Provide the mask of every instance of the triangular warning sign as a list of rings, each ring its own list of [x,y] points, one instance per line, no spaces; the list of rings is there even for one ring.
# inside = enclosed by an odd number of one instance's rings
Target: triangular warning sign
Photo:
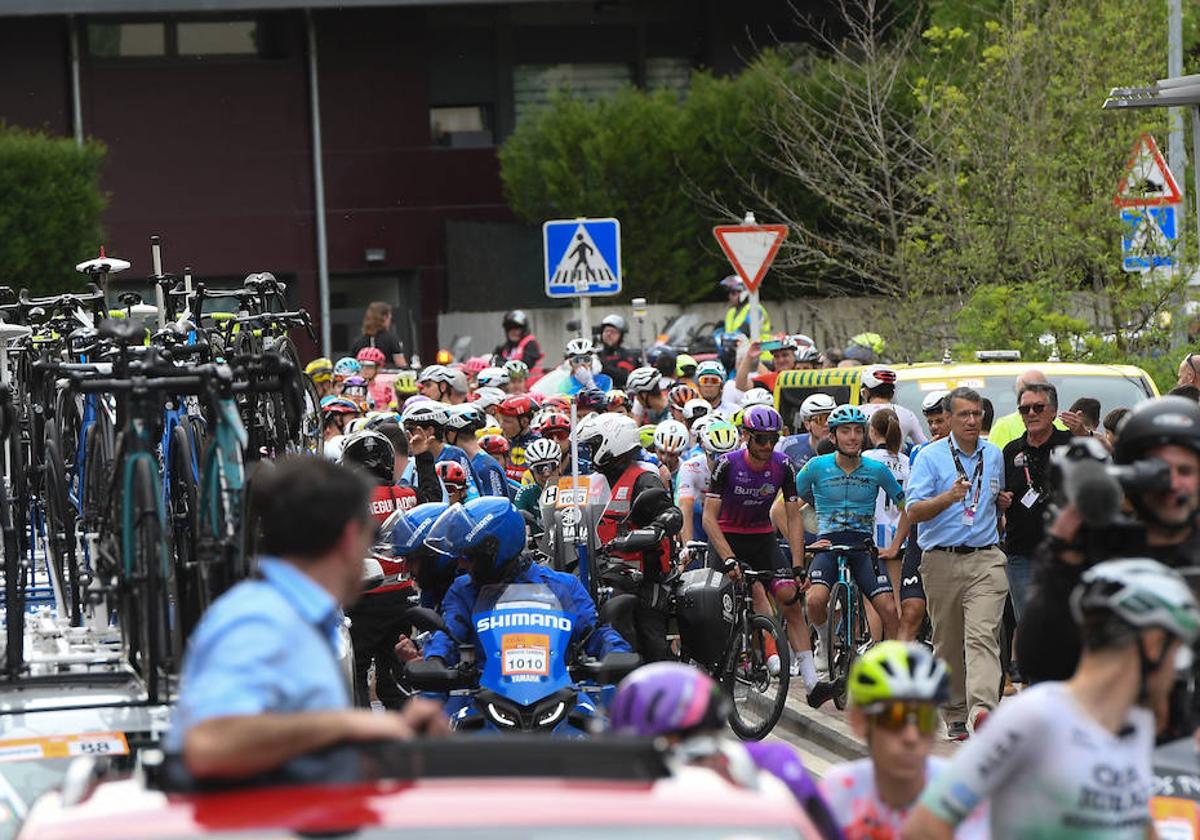
[[[1113,203],[1119,207],[1146,206],[1158,206],[1182,202],[1182,194],[1168,166],[1152,136],[1143,133],[1135,145],[1127,163]]]
[[[586,292],[594,286],[610,286],[616,283],[616,276],[582,222],[577,227],[550,280],[550,286],[571,286],[578,292]]]
[[[713,227],[713,233],[732,266],[750,291],[756,291],[787,233],[787,225],[726,225]]]

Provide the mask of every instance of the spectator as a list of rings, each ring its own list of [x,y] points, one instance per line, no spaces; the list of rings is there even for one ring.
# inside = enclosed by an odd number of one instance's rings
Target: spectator
[[[1080,416],[1089,435],[1094,434],[1101,424],[1101,403],[1096,399],[1089,397],[1079,397],[1071,406],[1069,411]]]
[[[351,346],[349,355],[356,356],[358,352],[367,347],[376,347],[384,353],[385,365],[407,366],[402,346],[391,331],[393,313],[390,304],[380,301],[370,303],[363,317],[362,333]]]
[[[994,405],[989,398],[984,397],[982,402],[983,408],[983,415],[981,423],[981,430],[980,434],[983,439],[988,439],[990,433],[995,419],[995,410]]]
[[[507,361],[517,360],[523,362],[528,371],[527,385],[531,385],[544,374],[541,365],[544,355],[536,338],[531,332],[528,315],[523,310],[510,310],[503,315],[502,323],[505,333],[505,341],[495,348],[493,355],[498,358]]]
[[[1194,402],[1200,402],[1200,387],[1191,384],[1185,385],[1178,385],[1170,390],[1167,395],[1184,397]]]
[[[987,439],[1001,449],[1024,432],[1024,425],[1018,412],[1014,411],[995,420]],[[1019,375],[1014,385],[1014,393],[1020,393],[1024,385],[1036,382],[1045,384],[1049,381],[1039,369],[1030,369]],[[1055,419],[1055,428],[1068,429],[1061,419]]]
[[[921,524],[917,539],[923,552],[920,569],[927,597],[936,654],[949,663],[952,675],[950,699],[945,708],[949,737],[965,741],[969,729],[977,729],[997,702],[1001,676],[998,635],[1008,591],[1005,556],[997,546],[1000,511],[1010,506],[1012,494],[1003,492],[1004,468],[1003,454],[994,444],[980,439],[984,399],[971,388],[957,387],[946,397],[951,432],[946,439],[927,444],[914,462],[906,493],[909,518]]]
[[[1114,447],[1118,427],[1125,416],[1129,413],[1130,409],[1125,407],[1120,407],[1111,410],[1104,416],[1103,425],[1105,432],[1106,441],[1110,450]]]
[[[1178,380],[1177,384],[1180,386],[1200,386],[1200,355],[1189,352],[1181,362],[1178,371]]]
[[[639,353],[623,346],[623,342],[628,332],[627,320],[618,314],[610,314],[601,321],[601,346],[597,355],[601,364],[601,372],[608,375],[616,388],[624,388],[626,379],[629,373],[639,366]]]

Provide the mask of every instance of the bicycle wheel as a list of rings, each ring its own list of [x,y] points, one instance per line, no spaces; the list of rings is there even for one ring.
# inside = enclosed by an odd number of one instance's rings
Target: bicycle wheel
[[[732,653],[725,670],[725,687],[733,701],[730,723],[732,729],[742,740],[760,740],[772,731],[780,718],[788,697],[790,653],[786,637],[777,621],[769,616],[754,614],[749,621],[749,639],[742,633],[735,640]],[[773,677],[768,670],[763,640],[767,637],[772,638],[780,656],[781,666],[778,676]]]
[[[173,654],[178,662],[182,654],[182,648],[199,619],[202,608],[198,600],[196,572],[196,536],[197,486],[192,467],[192,449],[187,428],[181,423],[173,429],[170,444],[169,500],[170,530],[173,546],[170,588],[175,605],[176,615]]]
[[[68,501],[64,465],[55,439],[48,428],[43,450],[44,460],[43,500],[45,511],[47,562],[56,584],[61,590],[64,603],[68,611],[71,624],[78,627],[81,622],[81,597],[75,535],[75,514]]]
[[[24,633],[23,594],[25,586],[25,570],[11,513],[10,501],[3,481],[0,481],[0,533],[3,537],[6,643],[4,664],[6,674],[11,678],[19,677],[24,657]]]
[[[828,677],[831,682],[846,678],[854,655],[853,639],[848,638],[849,618],[849,592],[846,584],[838,582],[831,590],[824,633],[828,668]],[[834,697],[835,706],[840,710],[846,707],[846,694],[844,690]]]
[[[132,660],[145,682],[150,702],[155,704],[159,697],[160,669],[169,648],[169,606],[162,594],[165,574],[165,559],[161,496],[157,475],[150,459],[140,458],[133,466],[132,487],[125,487],[124,504],[132,506],[132,510],[124,511],[124,523],[131,527],[123,535],[125,549],[132,561],[132,578],[125,583],[130,596],[127,601],[136,644]]]

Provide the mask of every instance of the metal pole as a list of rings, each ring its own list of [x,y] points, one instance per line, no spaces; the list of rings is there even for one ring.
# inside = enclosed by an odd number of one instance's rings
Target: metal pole
[[[71,71],[71,86],[72,118],[75,142],[78,146],[82,146],[84,138],[82,120],[82,113],[78,27],[76,17],[71,14],[68,18],[68,28]]]
[[[321,343],[322,354],[327,357],[331,355],[330,290],[323,176],[323,160],[316,31],[311,9],[305,9],[305,16],[307,41],[314,193],[314,220],[316,236]]]
[[[1200,265],[1200,105],[1193,105],[1191,109],[1192,127],[1193,160],[1195,164],[1193,168],[1194,182],[1194,200],[1196,204],[1197,250],[1197,264]],[[1178,221],[1182,226],[1182,220]]]
[[[752,341],[758,340],[760,336],[761,326],[761,316],[759,304],[759,292],[756,290],[749,293],[750,319],[751,328],[750,339]]]
[[[580,296],[580,327],[582,337],[591,339],[590,312],[590,298],[586,296]]]
[[[1178,106],[1168,110],[1170,128],[1168,153],[1170,167],[1180,184],[1181,193],[1185,189],[1184,185],[1187,165],[1185,146],[1184,123],[1184,110]],[[1181,76],[1183,72],[1182,21],[1182,0],[1168,0],[1169,11],[1168,30],[1168,76],[1173,78]],[[1178,230],[1182,231],[1186,209],[1186,202],[1181,200],[1176,212],[1180,216],[1177,220]],[[1182,268],[1183,259],[1176,263]]]

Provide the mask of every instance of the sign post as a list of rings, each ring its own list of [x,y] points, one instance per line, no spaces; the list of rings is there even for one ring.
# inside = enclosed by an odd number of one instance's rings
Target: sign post
[[[752,212],[747,212],[742,224],[713,227],[713,234],[749,293],[751,340],[758,340],[761,335],[761,311],[759,303],[759,288],[762,280],[775,257],[781,244],[786,237],[788,229],[786,225],[758,225]]]
[[[546,295],[552,299],[578,298],[582,336],[591,338],[590,311],[590,297],[618,295],[622,287],[622,273],[620,257],[620,224],[616,218],[592,219],[579,218],[567,220],[553,220],[543,223],[544,266]]]

